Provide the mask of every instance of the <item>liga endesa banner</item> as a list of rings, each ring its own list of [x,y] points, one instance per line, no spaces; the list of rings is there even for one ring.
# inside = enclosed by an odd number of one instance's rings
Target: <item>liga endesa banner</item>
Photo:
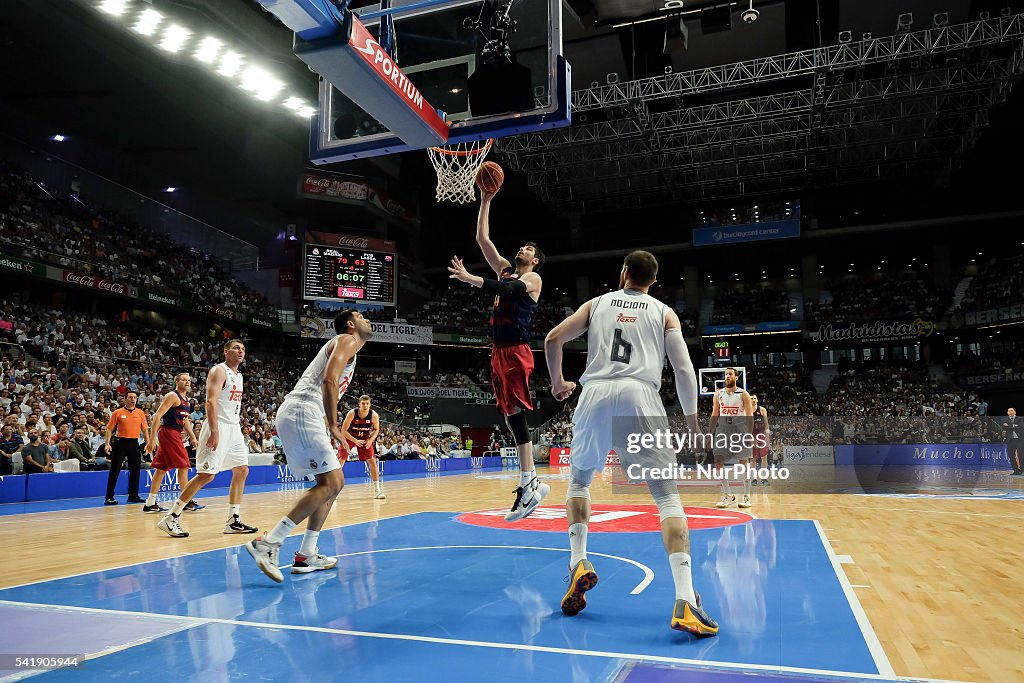
[[[566,448],[553,447],[549,449],[549,464],[553,466],[570,466],[570,456],[571,448]],[[619,457],[614,452],[610,452],[606,457],[605,466],[619,466],[621,463]]]
[[[431,345],[433,341],[432,328],[428,326],[421,326],[397,323],[370,322],[373,332],[372,342],[379,343]],[[333,318],[319,318],[301,317],[301,336],[312,338],[330,339],[335,335]]]

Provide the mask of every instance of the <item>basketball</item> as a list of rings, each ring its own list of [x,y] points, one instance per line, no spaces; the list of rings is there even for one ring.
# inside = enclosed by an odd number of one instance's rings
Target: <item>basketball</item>
[[[490,193],[495,193],[501,188],[504,177],[504,173],[502,167],[497,163],[490,161],[486,161],[481,166],[476,176],[476,184],[483,192]]]

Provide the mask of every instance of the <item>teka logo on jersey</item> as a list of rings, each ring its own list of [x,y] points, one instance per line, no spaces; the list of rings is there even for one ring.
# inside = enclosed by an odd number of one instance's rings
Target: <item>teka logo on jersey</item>
[[[619,313],[617,319],[617,323],[633,323],[637,321],[637,316],[627,316],[623,313]]]
[[[365,237],[347,236],[341,236],[338,241],[339,246],[361,249],[369,249],[369,239]]]
[[[627,505],[593,504],[588,533],[640,532],[661,532],[661,524],[657,507],[653,505]],[[536,509],[528,518],[512,523],[503,520],[508,509],[485,510],[461,514],[456,517],[456,521],[477,526],[505,529],[564,533],[568,527],[565,506],[543,506]],[[725,527],[746,523],[754,519],[752,515],[737,510],[684,507],[689,529],[703,529]]]
[[[91,287],[95,288],[96,284],[96,278],[89,276],[76,274],[68,271],[65,275],[65,281],[69,283],[79,284],[83,286]]]

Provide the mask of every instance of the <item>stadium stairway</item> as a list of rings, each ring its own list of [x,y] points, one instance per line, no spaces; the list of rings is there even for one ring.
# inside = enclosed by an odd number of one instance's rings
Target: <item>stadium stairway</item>
[[[827,390],[832,381],[838,374],[838,365],[834,364],[830,365],[826,365],[819,369],[813,370],[811,380],[816,392],[820,395],[824,394]]]

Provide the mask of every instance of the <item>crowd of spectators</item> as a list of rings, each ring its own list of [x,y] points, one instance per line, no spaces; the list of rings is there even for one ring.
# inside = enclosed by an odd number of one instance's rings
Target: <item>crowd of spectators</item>
[[[968,310],[977,308],[990,307],[1019,302],[1021,292],[1024,287],[1024,254],[1017,254],[1009,257],[1000,258],[994,257],[979,266],[958,306],[959,310]]]
[[[209,255],[176,243],[167,236],[132,221],[109,209],[93,205],[77,195],[69,195],[48,187],[28,173],[0,164],[0,249],[15,255],[131,286],[142,287],[168,297],[188,296],[233,311],[252,311],[276,321],[276,311],[264,297],[233,278],[225,265]]]
[[[718,291],[714,297],[714,306],[711,319],[713,324],[734,323],[750,323],[788,320],[792,317],[790,311],[790,301],[788,293],[784,290],[768,287],[738,287],[727,291]]]
[[[942,305],[943,299],[926,281],[910,271],[896,272],[881,271],[868,275],[850,275],[832,280],[828,285],[828,292],[819,302],[805,301],[805,321],[814,326],[826,323],[863,322],[921,318],[935,322],[944,312]]]

